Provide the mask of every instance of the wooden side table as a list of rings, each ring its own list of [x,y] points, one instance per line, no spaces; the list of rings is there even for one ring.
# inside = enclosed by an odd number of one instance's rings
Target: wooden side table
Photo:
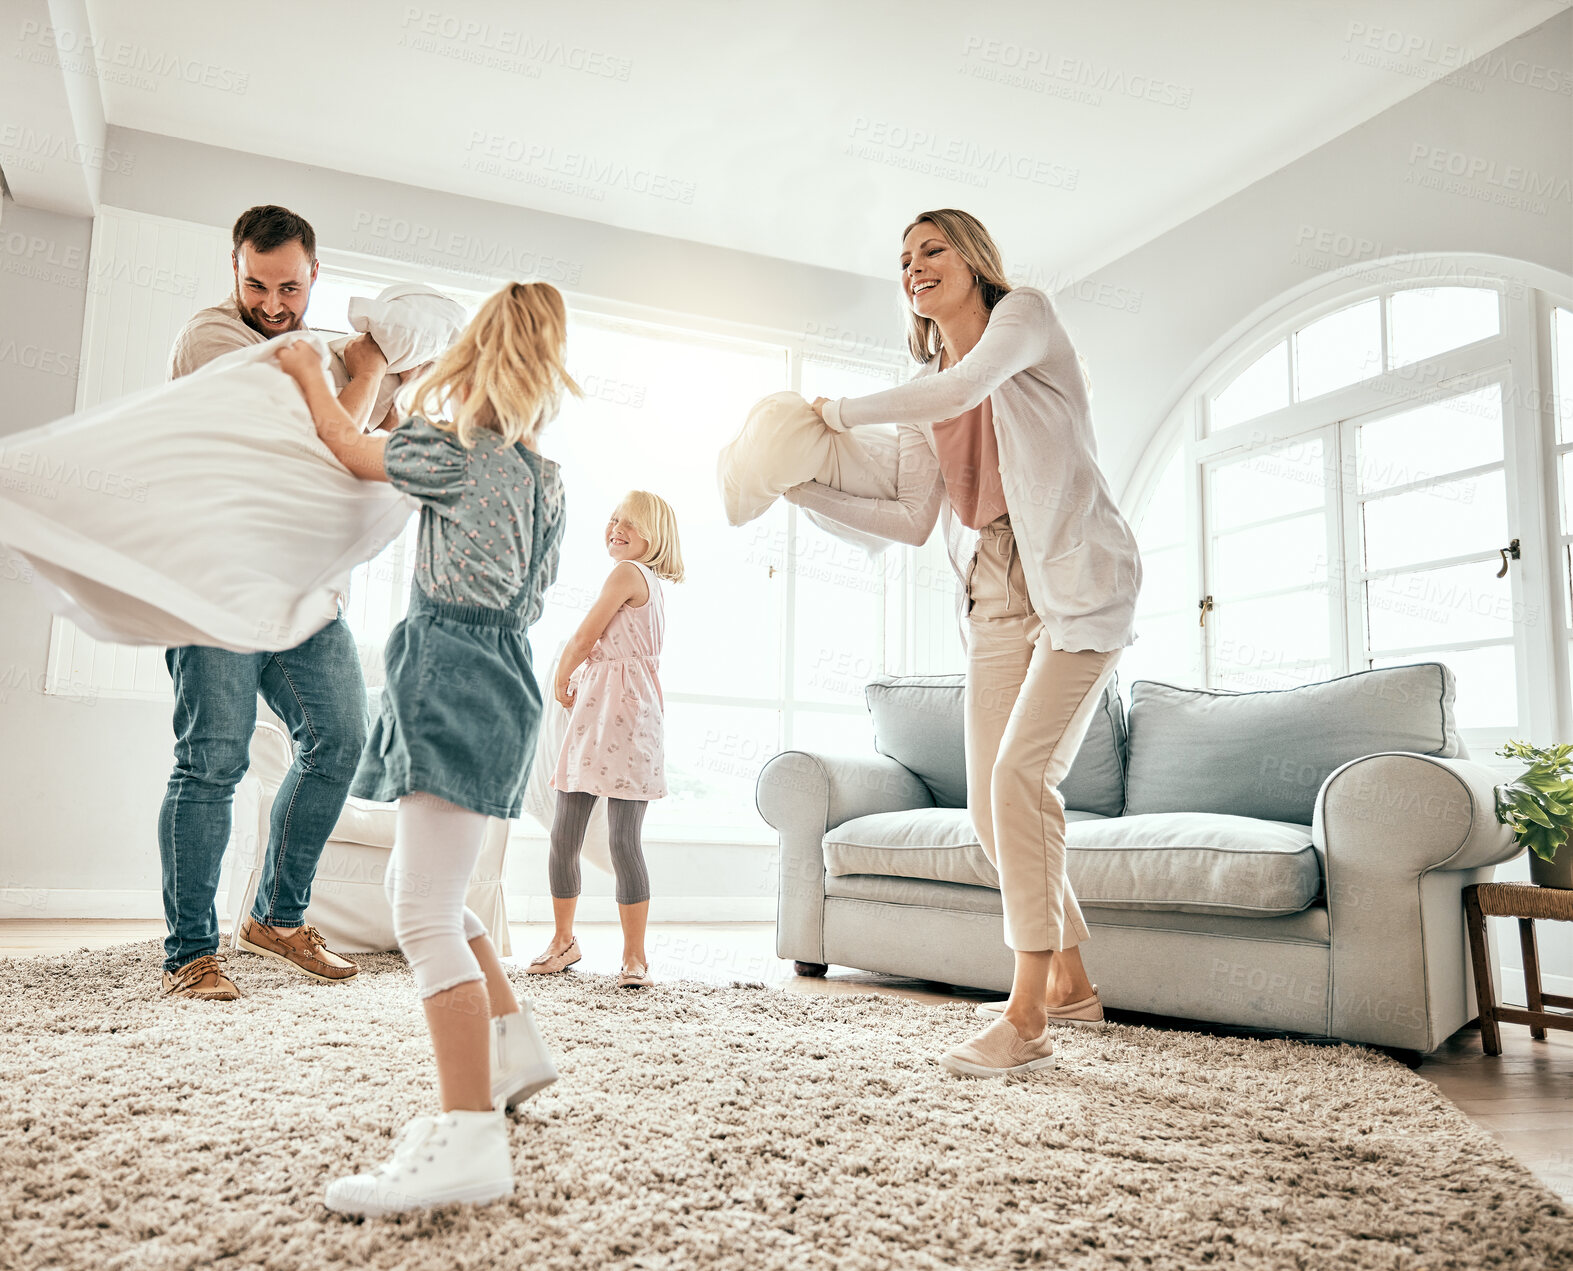
[[[1533,924],[1536,919],[1573,921],[1573,889],[1549,888],[1523,883],[1491,883],[1466,886],[1463,891],[1484,1054],[1495,1055],[1501,1052],[1499,1021],[1529,1024],[1532,1038],[1544,1041],[1546,1028],[1573,1031],[1573,1014],[1548,1011],[1547,1006],[1573,1008],[1573,997],[1543,993]],[[1489,915],[1518,919],[1528,1009],[1500,1006],[1495,1002],[1484,919]]]

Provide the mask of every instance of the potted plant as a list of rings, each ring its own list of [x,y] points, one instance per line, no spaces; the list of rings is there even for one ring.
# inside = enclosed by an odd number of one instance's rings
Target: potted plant
[[[1511,827],[1519,843],[1529,849],[1531,881],[1542,886],[1573,889],[1573,845],[1568,844],[1573,825],[1573,743],[1541,748],[1519,741],[1511,741],[1496,753],[1505,758],[1521,760],[1530,766],[1515,780],[1496,787],[1496,810],[1499,821]]]

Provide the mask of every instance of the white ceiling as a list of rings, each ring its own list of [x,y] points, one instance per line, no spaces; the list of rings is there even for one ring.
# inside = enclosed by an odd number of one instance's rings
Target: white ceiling
[[[1002,244],[1011,271],[1052,286],[1107,262],[1413,93],[1465,56],[1477,56],[1561,11],[1559,0],[1230,0],[986,3],[922,0],[801,0],[789,5],[721,0],[583,0],[579,3],[281,0],[251,7],[197,0],[88,0],[108,123],[874,276],[892,274],[900,231],[917,209],[957,205],[980,214]],[[986,78],[1023,59],[1036,66],[1026,88]],[[1088,80],[1154,87],[1156,101]],[[924,161],[952,172],[913,171]]]

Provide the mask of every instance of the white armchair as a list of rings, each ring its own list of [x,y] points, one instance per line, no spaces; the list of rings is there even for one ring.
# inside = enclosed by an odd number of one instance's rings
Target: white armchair
[[[305,920],[321,930],[330,948],[349,953],[396,949],[390,906],[382,886],[394,839],[396,805],[352,798],[348,800],[320,859]],[[273,798],[294,756],[288,731],[276,721],[260,717],[252,738],[250,770],[236,794],[230,852],[229,906],[233,932],[238,930],[252,903],[261,878]],[[467,906],[479,916],[500,956],[510,955],[511,947],[502,880],[510,823],[491,817],[477,867],[466,897]]]

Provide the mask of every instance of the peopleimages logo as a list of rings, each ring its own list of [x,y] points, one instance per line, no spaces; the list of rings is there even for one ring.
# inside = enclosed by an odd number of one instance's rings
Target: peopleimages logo
[[[406,218],[359,210],[353,220],[351,250],[365,251],[409,262],[455,267],[492,277],[507,276],[573,285],[580,281],[581,264],[461,231],[451,231]]]
[[[36,130],[12,123],[0,127],[0,158],[6,166],[41,172],[44,161],[59,160],[112,173],[130,174],[134,165],[134,155],[118,148],[86,145],[75,138]]]
[[[1003,175],[1051,188],[1074,191],[1078,183],[1080,170],[1045,158],[963,138],[945,137],[924,128],[859,116],[853,123],[845,154],[981,187],[986,186],[991,175]]]

